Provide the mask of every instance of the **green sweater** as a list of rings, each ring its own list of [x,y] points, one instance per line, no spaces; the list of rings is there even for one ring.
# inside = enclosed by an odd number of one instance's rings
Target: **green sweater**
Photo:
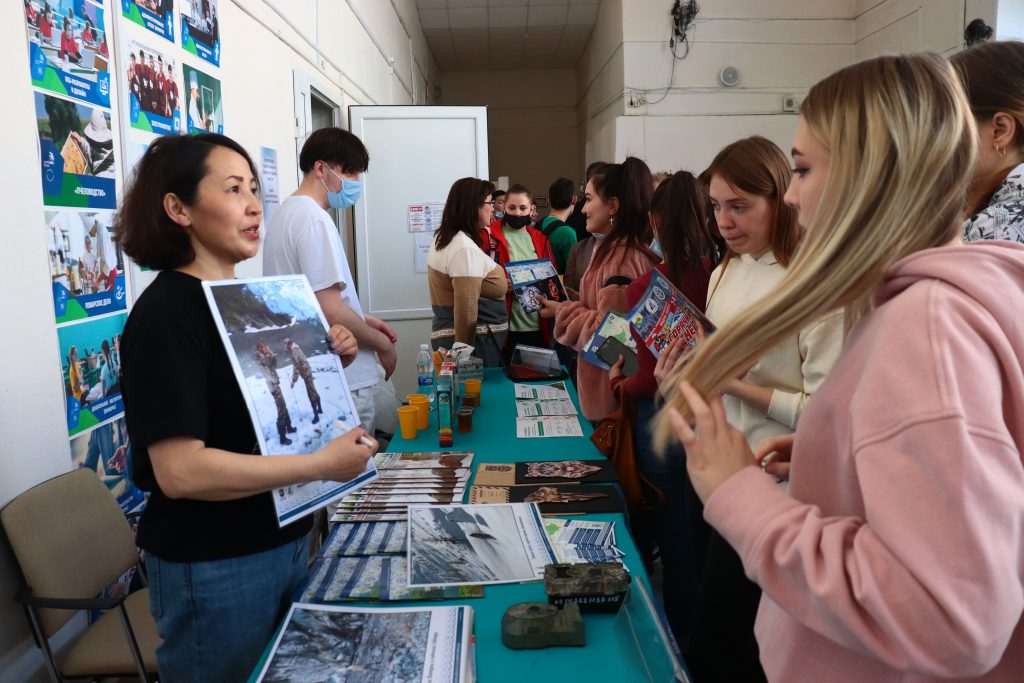
[[[577,240],[575,230],[564,222],[553,216],[547,216],[540,223],[538,227],[549,239],[555,259],[555,268],[560,275],[564,274],[569,255]]]

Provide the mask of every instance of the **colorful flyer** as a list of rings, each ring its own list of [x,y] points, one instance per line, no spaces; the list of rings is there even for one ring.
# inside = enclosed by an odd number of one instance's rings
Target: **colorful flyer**
[[[33,86],[54,93],[73,98],[106,108],[110,108],[110,86],[108,37],[102,5],[86,0],[80,0],[71,6],[65,3],[40,3],[30,0],[24,3],[24,14],[29,46],[31,79]]]
[[[179,84],[178,68],[173,57],[136,40],[127,40],[125,44],[121,65],[124,72],[123,89],[128,101],[129,124],[132,128],[161,135],[181,132],[180,96],[182,88]]]
[[[78,468],[87,468],[95,472],[117,500],[123,512],[127,513],[135,509],[144,502],[145,497],[142,491],[136,487],[129,476],[131,449],[125,419],[121,417],[111,422],[101,425],[71,440],[71,452],[73,465]]]
[[[181,0],[180,10],[181,18],[181,43],[184,50],[216,66],[220,64],[220,46],[218,0]]]
[[[183,66],[184,80],[188,91],[184,105],[186,109],[187,133],[214,132],[223,134],[223,115],[221,97],[221,84],[219,80],[186,64]]]
[[[537,259],[533,260],[513,262],[506,264],[505,268],[512,285],[513,291],[518,302],[527,313],[534,313],[542,310],[543,306],[538,300],[539,296],[558,302],[563,302],[569,300],[567,295],[553,263],[548,259]]]
[[[175,41],[173,11],[174,0],[121,0],[121,8],[122,16],[129,21],[145,28],[159,36],[173,42]]]
[[[700,310],[677,289],[659,271],[654,271],[651,281],[641,298],[626,317],[643,340],[645,345],[657,359],[660,355],[661,351],[675,339],[682,338],[688,347],[694,347],[702,336],[706,336],[716,329]]]
[[[40,170],[45,205],[107,209],[115,209],[116,181],[116,170],[109,110],[88,106],[37,91],[34,95],[41,156]]]
[[[45,211],[44,218],[56,322],[59,324],[120,311],[126,308],[126,294],[123,255],[113,236],[113,214],[107,211],[95,212],[64,209],[59,211]]]
[[[128,314],[122,313],[57,328],[65,397],[67,423],[69,435],[75,435],[119,415],[124,411],[120,383],[120,338]]]
[[[631,334],[629,323],[620,313],[610,310],[602,320],[594,334],[581,351],[580,357],[587,362],[607,370],[612,366],[596,354],[608,337],[616,339],[631,350],[635,351],[636,343]]]

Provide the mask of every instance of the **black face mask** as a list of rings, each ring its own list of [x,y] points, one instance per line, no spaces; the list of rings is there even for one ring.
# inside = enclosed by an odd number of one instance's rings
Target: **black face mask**
[[[529,225],[530,225],[531,219],[529,215],[519,216],[510,215],[506,213],[503,220],[506,224],[515,229],[521,229]]]

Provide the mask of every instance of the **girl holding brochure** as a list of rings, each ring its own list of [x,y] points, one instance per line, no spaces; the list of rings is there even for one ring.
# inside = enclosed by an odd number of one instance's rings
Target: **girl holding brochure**
[[[758,301],[769,295],[784,277],[800,236],[796,212],[783,202],[791,171],[784,154],[774,143],[760,136],[734,142],[720,151],[706,171],[713,214],[728,250],[710,278],[706,315],[716,327],[755,316],[761,305]],[[792,433],[806,404],[821,385],[841,350],[843,334],[842,312],[833,312],[810,322],[772,346],[721,387],[730,421],[741,431],[752,449],[763,439]],[[760,594],[759,588],[745,577],[740,559],[721,536],[712,531],[708,543],[688,661],[697,679],[764,681],[753,630]]]
[[[133,480],[151,494],[139,525],[137,543],[145,550],[152,611],[163,642],[156,653],[161,680],[243,681],[256,663],[306,571],[306,538],[313,524],[309,517],[278,529],[272,495],[275,489],[314,480],[346,481],[361,473],[377,445],[356,428],[310,455],[253,457],[259,447],[246,405],[202,290],[202,281],[235,278],[235,264],[258,254],[261,210],[255,165],[241,146],[223,135],[195,135],[156,138],[142,157],[116,219],[116,233],[124,251],[142,266],[162,271],[136,301],[124,329],[120,350],[125,417],[133,448]],[[358,351],[353,337],[344,327],[334,326],[329,333],[331,348],[348,364]]]
[[[630,331],[637,345],[638,371],[627,379],[622,374],[622,361],[615,363],[608,374],[613,392],[619,383],[625,383],[624,392],[636,400],[637,409],[633,432],[635,458],[644,479],[645,497],[655,510],[650,520],[653,527],[650,531],[657,543],[663,567],[665,611],[676,639],[684,648],[692,630],[699,578],[708,531],[701,515],[701,506],[686,475],[685,454],[680,447],[667,457],[661,457],[654,451],[650,426],[656,412],[655,397],[658,389],[654,374],[656,359],[634,326]],[[705,186],[689,172],[679,171],[663,181],[653,194],[650,218],[665,260],[625,289],[629,311],[643,298],[655,272],[663,276],[690,301],[703,312],[710,275],[716,259],[716,246],[708,225]],[[662,355],[673,353],[681,346],[662,349]]]
[[[756,624],[762,660],[771,681],[924,682],[954,679],[985,683],[1019,680],[1024,667],[1024,467],[1024,380],[1020,360],[1024,353],[1020,313],[1024,303],[1024,246],[1003,240],[961,245],[962,216],[976,155],[976,130],[967,100],[948,62],[936,54],[879,57],[845,68],[813,86],[803,104],[793,146],[794,178],[786,196],[807,232],[784,281],[750,314],[721,327],[671,379],[671,407],[659,416],[658,439],[679,438],[687,449],[690,478],[705,504],[705,518],[738,550],[748,574],[765,589]],[[861,313],[841,357],[791,437],[773,439],[753,453],[740,432],[729,425],[717,390],[771,347],[840,306]],[[774,454],[768,472],[788,470],[792,477],[788,496],[756,464]],[[695,417],[695,430],[681,413]]]
[[[555,319],[555,337],[558,342],[579,352],[583,349],[607,313],[612,310],[624,311],[628,309],[626,295],[627,286],[652,268],[660,259],[648,246],[651,242],[651,230],[648,216],[653,185],[650,170],[644,162],[634,157],[628,157],[623,163],[606,165],[597,170],[586,185],[584,212],[587,217],[587,230],[598,240],[593,259],[580,284],[580,300],[559,303],[538,296],[538,301],[544,305],[541,316]],[[609,386],[606,370],[579,359],[577,363],[577,383],[583,416],[594,422],[602,420],[615,411],[615,398]]]

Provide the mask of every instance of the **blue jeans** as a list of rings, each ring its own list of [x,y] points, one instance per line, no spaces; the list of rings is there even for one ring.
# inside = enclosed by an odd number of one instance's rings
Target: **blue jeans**
[[[657,411],[653,399],[640,399],[637,403],[637,412],[634,433],[634,446],[636,462],[642,474],[657,490],[644,482],[645,502],[656,508],[650,518],[654,538],[659,548],[663,571],[663,597],[665,610],[671,629],[682,648],[691,636],[696,610],[697,596],[709,529],[702,516],[702,506],[690,482],[686,468],[686,453],[679,444],[669,448],[663,457],[654,451],[650,424]]]
[[[147,553],[145,560],[150,590],[150,606],[163,642],[156,652],[160,678],[163,683],[227,683],[246,680],[254,668],[290,604],[293,594],[307,574],[307,535],[300,539],[261,553],[221,560],[185,563],[169,562]]]

